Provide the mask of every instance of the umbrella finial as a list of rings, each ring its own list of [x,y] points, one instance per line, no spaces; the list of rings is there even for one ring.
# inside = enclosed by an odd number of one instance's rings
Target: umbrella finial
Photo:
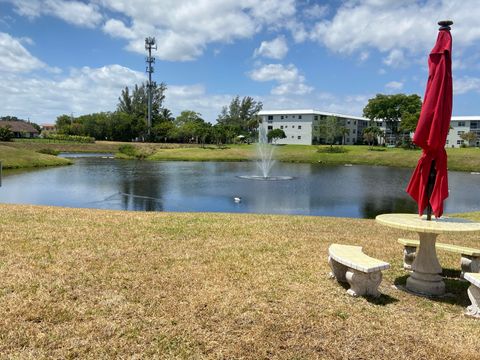
[[[450,27],[453,23],[453,21],[449,20],[443,20],[438,22],[438,26],[439,24],[440,26],[439,30],[451,30],[451,27]]]

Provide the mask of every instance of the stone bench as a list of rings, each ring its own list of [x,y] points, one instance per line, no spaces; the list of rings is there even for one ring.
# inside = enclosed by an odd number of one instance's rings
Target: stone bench
[[[381,283],[382,277],[381,271],[389,268],[390,264],[370,257],[362,252],[362,247],[349,245],[331,244],[328,250],[329,255],[328,260],[330,266],[332,270],[331,276],[335,278],[340,282],[348,282],[351,288],[346,292],[352,296],[359,296],[370,295],[374,297],[379,297],[378,287]]]
[[[479,319],[480,319],[480,273],[467,273],[463,274],[466,281],[467,279],[471,284],[468,290],[468,295],[472,305],[468,306],[465,315]]]
[[[472,248],[436,242],[436,249],[438,249],[450,252],[461,254],[461,271],[462,269],[461,277],[463,278],[465,273],[468,272],[476,273],[480,272],[480,250]],[[411,271],[413,262],[416,256],[416,250],[419,245],[419,240],[407,239],[399,238],[398,242],[404,245],[404,268]]]

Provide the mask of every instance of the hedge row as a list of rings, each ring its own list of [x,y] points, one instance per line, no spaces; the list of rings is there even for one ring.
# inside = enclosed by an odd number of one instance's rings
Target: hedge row
[[[47,139],[59,141],[67,141],[85,143],[93,143],[95,142],[95,138],[91,137],[83,136],[72,135],[58,134],[52,134],[45,137]]]

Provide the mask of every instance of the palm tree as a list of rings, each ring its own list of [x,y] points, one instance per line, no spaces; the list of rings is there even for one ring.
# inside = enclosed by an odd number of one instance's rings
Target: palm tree
[[[340,130],[340,133],[342,137],[343,145],[345,145],[345,139],[346,135],[349,135],[350,131],[348,128],[344,127],[343,126]]]

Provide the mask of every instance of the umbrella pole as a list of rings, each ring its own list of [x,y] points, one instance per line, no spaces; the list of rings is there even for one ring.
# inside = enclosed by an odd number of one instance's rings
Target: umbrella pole
[[[431,221],[432,210],[432,206],[431,205],[430,200],[433,190],[436,178],[435,160],[432,160],[427,186],[427,197],[428,201],[427,210],[427,221]]]

